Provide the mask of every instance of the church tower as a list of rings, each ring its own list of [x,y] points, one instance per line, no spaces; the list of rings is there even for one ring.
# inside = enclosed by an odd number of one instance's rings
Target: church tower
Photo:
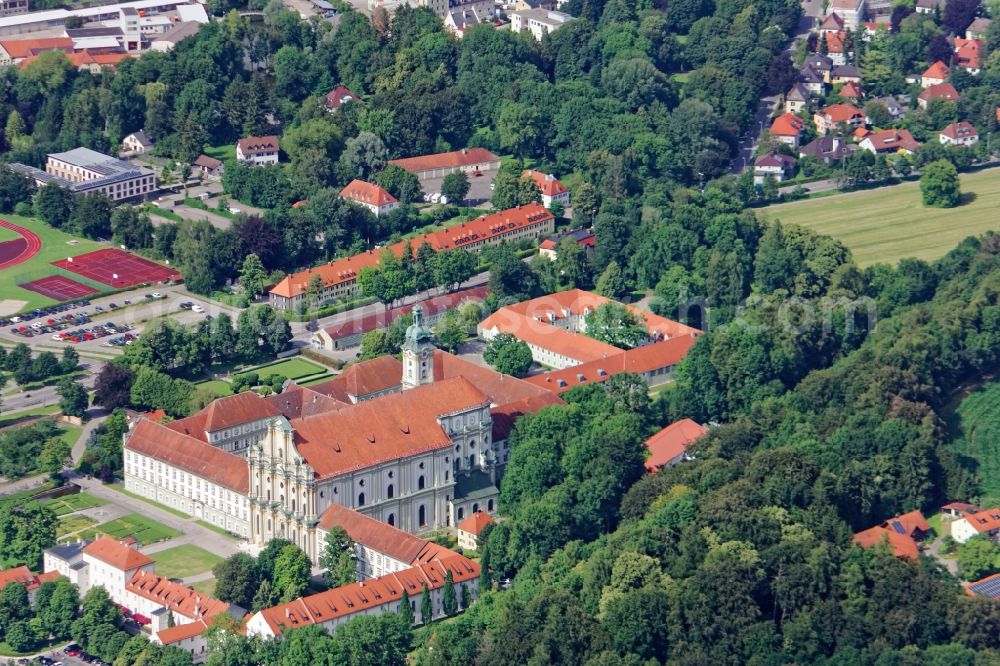
[[[413,324],[407,328],[405,340],[402,347],[402,358],[403,366],[402,389],[405,390],[433,382],[433,354],[435,347],[432,333],[423,323],[423,312],[421,307],[418,303],[413,309]]]

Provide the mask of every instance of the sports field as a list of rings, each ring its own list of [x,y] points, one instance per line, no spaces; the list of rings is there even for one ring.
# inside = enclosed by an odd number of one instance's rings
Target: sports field
[[[862,266],[883,262],[893,264],[901,258],[910,257],[933,260],[943,256],[967,236],[980,234],[988,230],[1000,230],[1000,168],[961,175],[961,186],[965,203],[953,209],[925,208],[922,203],[918,183],[912,182],[899,185],[766,207],[761,211],[767,219],[802,226],[839,239],[850,248],[857,263]]]
[[[1000,500],[1000,382],[992,382],[984,385],[962,399],[957,408],[946,417],[953,450],[958,454],[960,463],[972,472],[978,486],[981,506],[995,506]]]
[[[54,300],[36,292],[21,288],[18,284],[49,275],[63,275],[100,291],[107,291],[106,286],[69,273],[52,266],[51,262],[97,250],[104,247],[98,243],[68,234],[48,226],[37,219],[20,217],[16,215],[4,215],[3,218],[17,225],[33,231],[41,240],[41,247],[35,255],[23,263],[0,270],[0,300],[6,299],[25,303],[17,310],[34,308],[54,304]]]

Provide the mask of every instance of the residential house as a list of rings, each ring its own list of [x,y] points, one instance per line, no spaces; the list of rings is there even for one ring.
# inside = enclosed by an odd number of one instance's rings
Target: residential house
[[[977,18],[969,25],[966,31],[966,40],[979,39],[981,40],[986,38],[990,27],[992,23],[992,20],[988,18]]]
[[[236,148],[236,157],[238,161],[255,165],[277,164],[279,160],[279,143],[276,135],[257,137],[251,136],[238,140]]]
[[[950,523],[951,535],[958,543],[964,543],[975,536],[984,535],[990,539],[996,541],[1000,532],[1000,509],[993,508],[962,512],[960,517]]]
[[[708,430],[691,419],[682,419],[669,425],[646,440],[646,448],[649,454],[644,463],[647,472],[654,474],[664,467],[671,467],[685,460],[687,449],[704,435]]]
[[[899,516],[894,517],[878,525],[855,534],[853,538],[853,543],[865,549],[887,542],[894,555],[901,558],[915,559],[919,558],[919,543],[931,532],[931,528],[920,512],[916,510]]]
[[[379,185],[365,182],[355,178],[340,192],[339,198],[357,203],[368,209],[377,217],[385,215],[399,207],[399,201]]]
[[[558,247],[564,239],[568,238],[574,240],[584,251],[588,258],[593,252],[596,242],[596,235],[588,229],[579,228],[563,232],[552,238],[547,239],[541,242],[539,246],[539,255],[545,257],[552,261],[556,261],[558,254]]]
[[[489,24],[496,18],[495,6],[492,0],[468,0],[449,3],[448,13],[443,17],[445,27],[461,39],[467,31],[475,26]],[[532,10],[547,11],[547,8],[541,9],[537,8],[525,7],[524,10]],[[555,10],[554,5],[550,9]]]
[[[789,155],[778,153],[769,153],[756,159],[754,163],[754,183],[761,186],[769,176],[780,182],[791,176],[794,170],[795,158]]]
[[[55,581],[61,574],[55,571],[50,571],[40,574],[35,574],[29,570],[28,566],[23,566],[13,567],[0,572],[0,590],[3,590],[7,585],[12,583],[22,585],[27,589],[29,603],[34,604],[37,593],[43,583]]]
[[[943,84],[947,81],[950,75],[950,69],[946,64],[939,60],[934,63],[923,72],[920,79],[920,86],[925,89],[932,86]]]
[[[192,163],[193,171],[199,171],[202,176],[211,177],[217,177],[222,175],[224,169],[224,165],[220,160],[201,154]]]
[[[147,137],[142,129],[137,131],[126,136],[122,142],[122,152],[136,155],[140,155],[144,154],[153,148],[154,144],[152,140]]]
[[[948,83],[944,83],[929,86],[922,91],[918,96],[918,106],[922,109],[926,109],[929,102],[935,99],[940,99],[957,102],[960,98],[959,94],[952,84]]]
[[[822,72],[806,65],[800,72],[799,76],[800,82],[812,95],[817,97],[822,96],[825,92],[826,80]]]
[[[360,98],[346,87],[342,85],[338,85],[326,95],[326,104],[327,108],[331,113],[337,111],[342,104],[350,102],[360,102]]]
[[[832,32],[842,32],[844,29],[844,20],[835,12],[834,12],[827,15],[820,24],[819,29],[820,36]]]
[[[803,64],[803,69],[810,68],[814,70],[823,77],[823,82],[827,84],[831,83],[831,75],[834,65],[830,57],[819,54],[809,54],[806,58]]]
[[[551,174],[546,174],[533,170],[525,170],[521,176],[531,178],[540,191],[543,205],[547,208],[551,208],[553,203],[557,202],[563,205],[564,208],[569,206],[570,200],[570,196],[568,188]]]
[[[531,10],[515,11],[510,13],[512,32],[530,31],[537,41],[541,41],[544,35],[553,32],[569,22],[576,19],[572,15],[561,12],[541,9],[529,9]]]
[[[865,14],[865,0],[834,0],[828,4],[828,12],[837,14],[843,21],[844,29],[849,29],[856,32]]]
[[[875,154],[892,154],[897,153],[910,154],[916,151],[920,145],[912,136],[909,130],[905,129],[898,130],[890,129],[877,132],[873,132],[863,139],[859,144],[861,148]]]
[[[799,153],[800,157],[811,157],[819,159],[828,164],[832,161],[842,159],[853,152],[853,146],[841,138],[831,135],[826,135],[817,138],[801,148]]]
[[[929,15],[934,13],[939,10],[943,10],[945,0],[917,0],[915,7],[915,11],[919,14],[924,14]]]
[[[834,84],[842,84],[850,82],[861,83],[862,74],[860,69],[854,65],[844,64],[833,68],[831,72],[831,82]]]
[[[859,143],[872,134],[872,131],[863,126],[855,129],[852,134],[852,138],[855,143]]]
[[[805,122],[798,116],[788,113],[784,113],[776,118],[772,123],[770,130],[771,137],[780,142],[797,148],[805,126]]]
[[[786,94],[784,109],[786,113],[799,114],[810,103],[812,95],[808,89],[800,82],[796,82]]]
[[[984,578],[974,581],[962,583],[964,591],[970,596],[984,596],[995,600],[1000,598],[1000,574],[993,574]]]
[[[978,142],[979,138],[976,128],[966,121],[953,123],[944,128],[939,134],[939,139],[941,144],[949,146],[971,146]]]
[[[828,55],[834,66],[845,65],[847,62],[848,52],[844,40],[844,32],[827,32],[821,38],[826,40]]]
[[[852,102],[858,102],[863,98],[864,93],[859,84],[853,81],[849,81],[840,89],[839,96]]]
[[[483,511],[478,511],[473,513],[467,518],[458,524],[456,528],[456,533],[459,547],[463,550],[469,550],[474,551],[478,550],[478,539],[487,526],[494,524],[494,519],[487,513]]]
[[[898,97],[890,96],[878,97],[873,100],[881,105],[886,111],[893,121],[898,120],[904,116],[908,109],[908,104],[904,105]],[[874,124],[871,117],[866,117],[866,124],[870,125]]]
[[[814,114],[814,123],[819,134],[826,134],[842,126],[849,128],[855,128],[864,124],[865,118],[863,112],[852,104],[843,104],[839,103],[830,105]]]
[[[956,66],[961,68],[973,75],[977,75],[981,72],[982,66],[982,58],[986,51],[984,42],[978,39],[968,39],[954,38],[954,62]]]

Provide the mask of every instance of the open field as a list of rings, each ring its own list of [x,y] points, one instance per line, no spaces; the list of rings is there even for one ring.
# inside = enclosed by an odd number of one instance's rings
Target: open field
[[[117,539],[133,536],[144,546],[178,536],[182,533],[160,524],[153,520],[142,515],[133,513],[97,526],[93,531],[98,533],[102,533]],[[82,538],[93,538],[88,535]]]
[[[960,462],[972,472],[977,482],[981,506],[992,506],[1000,500],[1000,382],[990,382],[963,398],[956,409],[946,416],[953,450],[959,455]]]
[[[82,492],[77,494],[42,502],[58,516],[62,516],[91,507],[107,505],[107,501]]]
[[[49,275],[63,275],[90,286],[99,291],[108,291],[107,287],[52,266],[51,262],[72,256],[76,256],[106,247],[98,243],[68,234],[53,228],[34,218],[27,218],[10,214],[3,217],[13,223],[29,229],[38,235],[43,244],[40,251],[26,262],[0,271],[0,292],[4,297],[27,301],[26,309],[31,309],[55,303],[55,301],[40,294],[17,286],[18,276],[30,276],[29,280]],[[78,241],[74,244],[69,244],[70,240]]]
[[[149,556],[156,562],[156,574],[171,579],[188,577],[208,571],[217,564],[222,562],[224,559],[195,545],[185,544],[155,553]]]
[[[327,369],[317,364],[302,358],[292,358],[248,371],[257,373],[262,378],[272,374],[279,374],[290,379],[294,379],[327,372]]]
[[[990,169],[961,176],[961,186],[967,202],[953,209],[924,208],[917,182],[912,182],[894,186],[766,207],[761,211],[769,219],[802,226],[838,239],[850,248],[857,263],[862,266],[883,262],[894,264],[901,258],[913,257],[931,261],[943,256],[967,236],[980,234],[991,229],[1000,229],[1000,169]]]
[[[56,528],[56,536],[59,538],[82,530],[92,526],[97,522],[95,520],[83,515],[65,515],[60,520]]]
[[[232,390],[231,386],[228,382],[221,380],[208,380],[195,383],[195,388],[204,388],[209,389],[218,397],[222,397],[232,395]]]

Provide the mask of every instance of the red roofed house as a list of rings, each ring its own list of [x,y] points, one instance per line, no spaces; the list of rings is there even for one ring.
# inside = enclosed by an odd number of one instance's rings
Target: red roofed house
[[[864,124],[865,118],[864,113],[852,104],[832,104],[814,114],[814,121],[818,133],[827,134],[842,125],[850,129],[858,127]]]
[[[959,67],[974,75],[978,75],[982,68],[982,56],[985,51],[985,45],[980,39],[964,39],[955,37],[954,42],[954,47],[955,51],[954,62]]]
[[[45,571],[65,576],[79,589],[82,598],[91,587],[99,585],[104,587],[116,603],[125,604],[127,599],[125,588],[132,576],[140,570],[152,571],[154,564],[153,560],[139,551],[134,539],[118,541],[108,536],[101,536],[92,542],[80,542],[56,546],[46,550],[43,558]]]
[[[939,134],[939,139],[941,144],[951,146],[971,146],[978,142],[979,138],[976,128],[966,121],[962,121],[957,123],[953,123],[944,128]]]
[[[554,232],[554,216],[540,204],[532,203],[523,206],[485,215],[470,221],[412,239],[409,245],[413,251],[426,242],[436,251],[462,249],[478,253],[484,247],[522,240],[536,240],[542,236]],[[306,298],[306,287],[314,274],[319,274],[324,283],[324,290],[320,297],[320,302],[349,298],[358,292],[357,278],[362,268],[377,266],[383,251],[369,251],[287,276],[269,291],[271,307],[281,310],[293,309]],[[400,257],[408,243],[402,241],[385,248]]]
[[[683,419],[673,423],[647,439],[646,446],[650,454],[644,463],[646,470],[651,473],[655,473],[664,467],[672,467],[684,459],[688,447],[703,436],[708,430],[691,419]]]
[[[832,32],[842,32],[844,28],[844,20],[835,12],[834,12],[827,15],[822,21],[819,27],[819,33],[822,35]]]
[[[863,548],[868,548],[883,543],[888,543],[894,555],[916,560],[919,556],[919,543],[930,533],[931,528],[919,511],[913,511],[890,519],[879,525],[855,534],[853,538],[854,543]]]
[[[500,158],[484,148],[473,147],[444,153],[392,160],[388,162],[416,175],[421,180],[433,178],[442,178],[447,175],[459,171],[469,173],[474,176],[486,171],[494,171],[500,168]]]
[[[456,533],[459,547],[464,550],[476,551],[478,548],[478,539],[487,526],[494,523],[493,517],[483,511],[478,511],[473,513],[467,518],[459,523],[456,528]]]
[[[236,156],[238,161],[254,165],[277,164],[279,160],[279,142],[275,135],[259,137],[248,137],[238,140],[236,148]]]
[[[223,173],[224,165],[220,160],[201,154],[192,162],[193,170],[198,171],[204,176],[219,176]]]
[[[556,261],[558,254],[558,247],[564,239],[569,238],[575,241],[578,245],[584,249],[585,253],[588,257],[592,254],[596,243],[596,236],[591,230],[579,228],[566,231],[559,234],[552,238],[546,239],[539,244],[539,255],[547,258],[552,261]]]
[[[559,202],[565,207],[569,207],[570,199],[569,190],[557,179],[551,174],[544,174],[540,172],[532,170],[527,170],[521,175],[529,177],[534,181],[541,194],[543,205],[547,208],[551,208],[554,202]]]
[[[839,31],[829,31],[821,38],[825,38],[827,44],[828,56],[835,65],[846,65],[848,52],[844,43],[844,33]]]
[[[799,117],[790,113],[783,113],[774,120],[770,129],[770,135],[780,142],[796,147],[799,145],[799,141],[804,128],[804,121]]]
[[[916,151],[920,145],[912,136],[908,129],[899,130],[891,129],[871,133],[860,142],[860,147],[877,155],[881,153],[890,154],[899,153],[910,154]]]
[[[36,575],[30,571],[28,566],[21,566],[12,568],[0,572],[0,591],[11,583],[25,585],[28,595],[29,603],[33,604],[38,590],[43,583],[53,581],[61,575],[58,572],[54,571]]]
[[[946,64],[939,60],[930,66],[921,76],[921,87],[926,89],[931,86],[945,83],[950,75],[950,69]]]
[[[360,98],[343,85],[338,85],[326,95],[326,106],[331,113],[337,111],[341,105],[350,102],[360,102]]]
[[[918,106],[922,109],[926,109],[929,102],[935,99],[941,99],[955,102],[959,101],[960,95],[951,83],[941,83],[943,84],[932,85],[924,89],[918,96]]]
[[[398,200],[384,189],[378,185],[365,182],[354,178],[340,193],[339,198],[357,203],[367,208],[377,217],[384,215],[399,207]]]
[[[854,101],[857,101],[862,98],[864,94],[859,84],[853,81],[847,81],[840,90],[839,95],[840,97]]]
[[[1000,509],[990,508],[972,512],[963,512],[961,516],[950,523],[951,535],[958,543],[964,543],[974,537],[982,534],[994,541],[1000,540]]]

